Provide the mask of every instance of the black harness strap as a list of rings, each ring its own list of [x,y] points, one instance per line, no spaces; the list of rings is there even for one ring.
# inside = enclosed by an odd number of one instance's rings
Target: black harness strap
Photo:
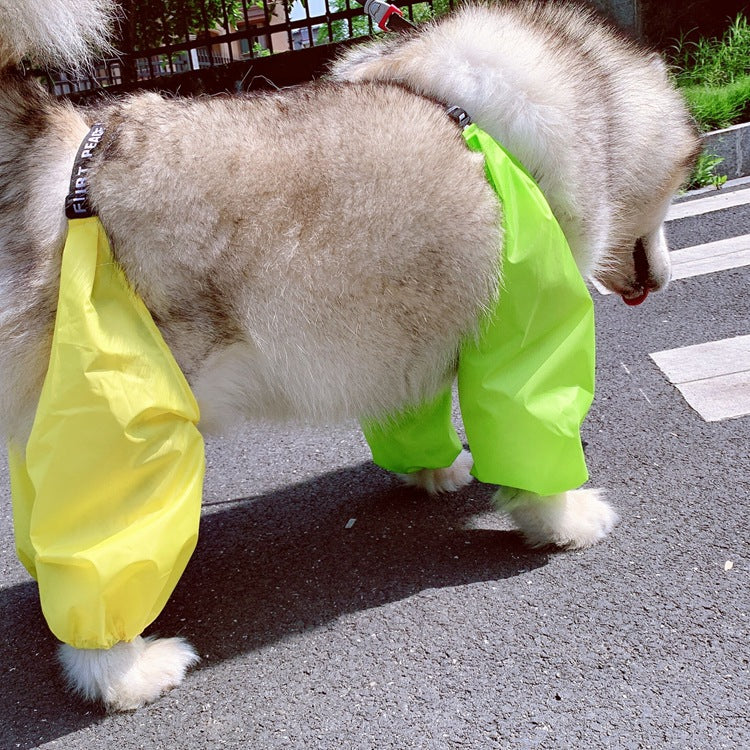
[[[65,204],[66,217],[70,219],[87,218],[96,214],[89,203],[88,196],[89,181],[88,176],[90,161],[105,132],[105,126],[101,123],[95,123],[91,128],[79,148],[74,164],[71,177],[69,191]]]

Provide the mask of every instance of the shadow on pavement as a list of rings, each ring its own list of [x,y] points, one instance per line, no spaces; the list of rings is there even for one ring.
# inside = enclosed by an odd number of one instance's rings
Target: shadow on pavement
[[[404,599],[424,590],[511,577],[546,564],[549,553],[526,548],[516,532],[472,527],[472,519],[491,510],[492,487],[473,484],[461,492],[437,498],[404,487],[369,463],[332,473],[258,497],[210,504],[205,509],[198,547],[167,607],[148,632],[164,635],[184,635],[198,648],[204,668],[288,636],[321,626],[342,616]],[[103,720],[103,712],[71,697],[64,689],[54,656],[56,644],[40,614],[35,585],[31,582],[0,591],[0,645],[4,678],[0,682],[0,747],[29,749]]]

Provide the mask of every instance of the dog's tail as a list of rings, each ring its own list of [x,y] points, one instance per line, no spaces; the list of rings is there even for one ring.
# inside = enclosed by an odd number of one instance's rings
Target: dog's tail
[[[95,51],[109,50],[109,32],[118,8],[112,0],[0,0],[0,69],[17,64],[26,59],[42,65],[48,64],[66,68],[76,68],[85,65]]]

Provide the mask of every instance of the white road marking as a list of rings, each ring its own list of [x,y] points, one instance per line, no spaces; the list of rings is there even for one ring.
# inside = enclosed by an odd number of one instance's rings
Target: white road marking
[[[728,339],[653,353],[649,355],[668,378],[680,391],[690,406],[709,422],[750,415],[750,334]]]
[[[672,279],[680,279],[750,265],[750,234],[729,238],[691,247],[676,250],[670,253],[670,258],[672,262]]]
[[[678,220],[738,206],[750,203],[750,187],[730,192],[718,192],[714,195],[704,198],[695,199],[673,204],[667,214],[666,221]]]

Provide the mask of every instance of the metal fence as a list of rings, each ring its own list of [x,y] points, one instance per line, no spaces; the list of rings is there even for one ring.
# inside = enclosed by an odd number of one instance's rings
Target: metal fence
[[[311,77],[333,54],[332,44],[347,43],[379,33],[356,0],[287,0],[276,2],[264,0],[121,0],[122,10],[116,44],[119,53],[115,58],[99,60],[84,77],[48,70],[41,75],[55,94],[85,99],[103,92],[113,93],[141,88],[185,88],[194,92],[196,75],[201,75],[203,82],[199,89],[206,91],[253,87],[247,84],[247,73],[253,71],[252,81],[274,79],[273,71],[278,68],[282,73],[278,85],[294,83],[294,67],[299,68],[299,81]],[[418,23],[441,14],[453,6],[455,0],[397,0],[407,18]]]

